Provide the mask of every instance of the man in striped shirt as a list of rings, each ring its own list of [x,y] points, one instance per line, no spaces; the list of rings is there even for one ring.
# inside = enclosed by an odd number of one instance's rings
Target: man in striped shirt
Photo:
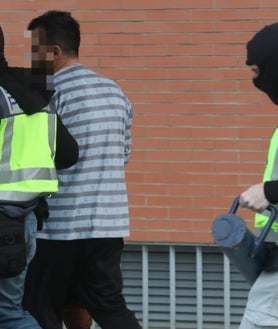
[[[29,22],[28,30],[42,29],[46,32],[48,44],[54,45],[54,82],[55,94],[52,100],[67,127],[79,144],[79,162],[68,170],[60,170],[59,175],[60,191],[48,200],[50,215],[37,237],[37,254],[30,268],[27,278],[26,286],[25,305],[38,321],[43,329],[62,329],[62,310],[64,305],[71,301],[85,307],[102,329],[141,329],[132,311],[127,308],[122,292],[122,275],[120,265],[124,237],[129,235],[129,216],[124,167],[129,158],[131,138],[130,132],[133,112],[131,105],[119,87],[111,80],[103,77],[79,63],[78,56],[80,41],[79,23],[67,12],[59,11],[49,11]]]

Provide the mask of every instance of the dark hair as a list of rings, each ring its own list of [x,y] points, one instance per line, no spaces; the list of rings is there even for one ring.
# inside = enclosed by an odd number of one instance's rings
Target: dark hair
[[[50,45],[56,45],[60,46],[64,54],[68,56],[73,57],[78,56],[79,49],[80,43],[80,27],[78,21],[72,17],[70,12],[54,10],[51,10],[31,20],[28,26],[28,30],[33,30],[41,26],[46,32],[47,43]]]

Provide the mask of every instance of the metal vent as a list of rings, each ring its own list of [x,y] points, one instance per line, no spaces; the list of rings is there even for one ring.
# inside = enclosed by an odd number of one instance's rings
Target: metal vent
[[[237,270],[230,264],[228,259],[217,247],[209,246],[163,245],[148,245],[126,244],[122,259],[122,265],[124,280],[124,293],[129,308],[135,311],[138,318],[144,329],[237,329],[240,322],[246,302],[249,286]]]

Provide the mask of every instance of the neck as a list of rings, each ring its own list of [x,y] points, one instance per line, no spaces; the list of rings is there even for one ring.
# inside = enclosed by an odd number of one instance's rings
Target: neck
[[[66,67],[74,64],[79,63],[79,58],[77,57],[71,58],[73,57],[63,57],[56,61],[56,63],[54,65],[54,73],[55,73],[62,69]]]

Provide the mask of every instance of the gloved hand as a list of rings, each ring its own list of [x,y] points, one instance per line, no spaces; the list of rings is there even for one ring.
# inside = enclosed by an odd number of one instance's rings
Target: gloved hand
[[[42,229],[43,227],[43,221],[49,217],[49,210],[47,200],[46,202],[45,198],[40,198],[36,207],[34,210],[35,215],[37,220],[37,229],[38,231]]]

